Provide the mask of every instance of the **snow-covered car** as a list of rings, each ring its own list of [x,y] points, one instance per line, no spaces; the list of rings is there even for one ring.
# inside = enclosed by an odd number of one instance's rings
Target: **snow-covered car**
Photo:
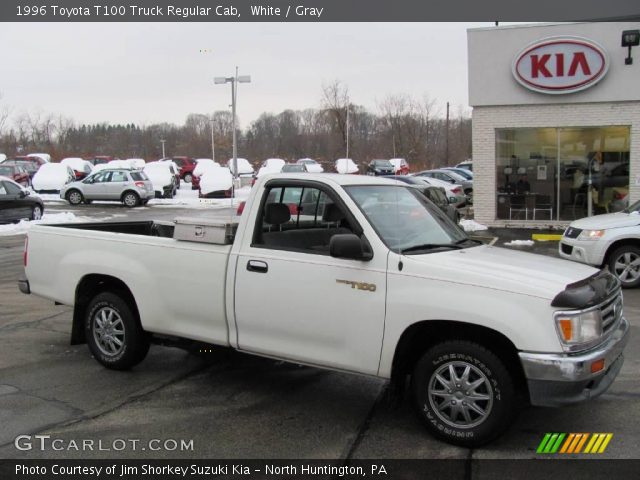
[[[342,174],[356,174],[359,172],[359,168],[352,159],[348,158],[342,158],[336,160],[334,164],[335,169],[337,173]]]
[[[81,158],[75,157],[70,157],[62,159],[60,163],[63,165],[67,165],[73,169],[76,180],[81,180],[87,176],[92,172],[93,166],[90,162]]]
[[[324,170],[322,166],[316,161],[310,158],[302,158],[296,161],[297,164],[305,164],[308,172],[311,173],[322,173]]]
[[[200,178],[199,189],[199,198],[230,198],[232,195],[233,176],[228,168],[220,167],[218,168],[210,168],[205,171]]]
[[[45,163],[50,163],[51,161],[51,155],[44,153],[31,153],[26,155],[28,157],[34,157],[42,159]]]
[[[116,169],[114,168],[123,169],[134,169],[128,160],[115,159],[107,162],[94,165],[92,172],[94,173],[101,170],[108,169]]]
[[[264,175],[274,173],[281,173],[282,169],[286,164],[285,160],[274,158],[269,159],[265,160],[256,175],[256,178],[260,178]]]
[[[559,245],[559,254],[563,258],[591,265],[599,268],[606,265],[609,269],[620,281],[624,288],[632,288],[640,286],[640,200],[621,212],[597,215],[580,219],[572,222],[564,232]]]
[[[205,171],[210,168],[221,168],[220,164],[211,159],[207,158],[200,158],[196,160],[196,165],[191,173],[191,190],[199,190],[200,178]]]
[[[238,176],[253,176],[254,172],[254,168],[248,160],[243,158],[237,158]],[[227,167],[233,174],[234,172],[233,163],[233,159],[229,159],[227,163]]]
[[[125,160],[125,161],[129,163],[133,169],[142,169],[145,167],[146,163],[145,159],[139,158],[129,158]]]
[[[177,188],[175,174],[172,170],[170,164],[167,162],[156,161],[147,163],[146,164],[143,170],[152,183],[155,193],[155,198],[173,198],[177,192]]]
[[[410,168],[408,162],[403,158],[393,158],[388,161],[394,166],[395,170],[395,175],[406,175],[410,172]]]
[[[131,208],[140,205],[144,205],[155,196],[153,185],[144,172],[139,170],[119,169],[104,169],[90,175],[82,181],[71,182],[62,188],[60,192],[60,197],[66,200],[72,205],[78,205],[82,203],[90,203],[95,200],[105,200],[120,201],[126,206]]]
[[[281,170],[279,171],[282,173],[304,173],[308,172],[308,171],[305,164],[294,164],[288,163],[284,165],[283,165]]]
[[[22,219],[40,220],[45,208],[43,202],[38,196],[31,196],[30,192],[9,178],[4,176],[0,176],[0,223],[5,223],[16,222]]]
[[[35,191],[39,193],[58,193],[66,184],[75,180],[75,175],[71,167],[58,163],[44,163],[37,171],[32,180],[32,186]]]

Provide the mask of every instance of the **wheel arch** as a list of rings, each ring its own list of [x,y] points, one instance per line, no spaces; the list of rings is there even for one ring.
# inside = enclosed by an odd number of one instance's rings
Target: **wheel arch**
[[[100,293],[105,292],[111,292],[118,295],[129,305],[133,312],[138,323],[140,323],[140,317],[138,308],[134,297],[131,291],[125,282],[115,277],[102,274],[88,274],[83,277],[76,286],[72,326],[71,341],[71,345],[86,343],[84,324],[84,317],[90,300]]]
[[[120,201],[123,201],[125,196],[129,193],[133,193],[140,201],[141,197],[135,190],[131,189],[127,189],[122,192],[120,197]]]
[[[614,251],[623,246],[628,246],[626,245],[634,246],[640,248],[640,238],[634,237],[628,237],[620,239],[613,242],[608,246],[603,259],[603,265],[608,264],[611,255]]]
[[[428,349],[441,342],[452,340],[465,340],[477,343],[491,351],[503,361],[504,365],[512,376],[516,389],[528,398],[528,389],[525,375],[518,354],[518,350],[510,339],[503,334],[493,329],[475,324],[457,321],[443,320],[425,320],[413,324],[407,327],[400,337],[395,350],[392,363],[391,378],[392,383],[403,385],[407,376],[411,374],[416,363]]]

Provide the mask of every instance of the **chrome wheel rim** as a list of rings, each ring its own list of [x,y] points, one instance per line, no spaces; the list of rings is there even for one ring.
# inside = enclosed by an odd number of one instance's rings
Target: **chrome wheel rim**
[[[477,426],[486,420],[490,414],[493,404],[493,390],[487,376],[475,366],[463,361],[457,361],[444,364],[434,372],[429,381],[428,388],[428,396],[431,407],[435,414],[445,423],[456,428],[468,429]]]
[[[33,220],[40,220],[42,217],[42,211],[40,207],[36,206],[33,210]]]
[[[101,353],[108,356],[116,356],[123,350],[125,343],[125,334],[124,325],[122,319],[117,311],[110,307],[102,307],[93,315],[93,335],[96,344]]]
[[[75,204],[77,204],[81,203],[82,199],[81,195],[77,192],[73,192],[69,195],[69,199],[70,203]]]
[[[186,176],[185,174],[184,181],[187,183],[191,183],[192,181],[192,175],[187,174]]]
[[[625,252],[617,258],[614,264],[614,269],[615,275],[619,278],[621,282],[628,283],[634,282],[640,278],[640,256],[633,252]]]
[[[125,196],[124,201],[127,206],[133,206],[137,203],[136,201],[136,197],[134,196],[135,195],[129,194]]]

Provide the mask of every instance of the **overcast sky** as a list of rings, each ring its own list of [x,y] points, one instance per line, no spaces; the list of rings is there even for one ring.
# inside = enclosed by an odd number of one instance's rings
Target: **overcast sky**
[[[263,112],[278,113],[286,109],[318,108],[323,85],[338,79],[348,86],[352,102],[376,111],[377,103],[388,94],[406,93],[418,98],[429,97],[436,100],[443,111],[445,102],[468,109],[466,28],[487,27],[490,23],[206,23],[79,23],[19,24],[4,23],[0,32],[0,64],[3,68],[0,84],[1,104],[9,105],[13,116],[25,111],[60,114],[73,118],[78,123],[102,122],[147,124],[165,121],[182,125],[188,113],[207,113],[228,108],[230,101],[230,85],[213,85],[214,76],[232,76],[237,64],[240,74],[251,74],[252,84],[240,84],[238,98],[238,117],[243,128]]]

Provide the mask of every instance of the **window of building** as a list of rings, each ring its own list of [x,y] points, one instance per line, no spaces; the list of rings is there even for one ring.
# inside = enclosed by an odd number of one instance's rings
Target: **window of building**
[[[586,216],[588,212],[588,203],[591,198],[593,214],[605,213],[624,208],[629,189],[630,126],[625,126],[605,127],[496,129],[497,205],[497,219],[521,221],[562,220],[567,221]]]

